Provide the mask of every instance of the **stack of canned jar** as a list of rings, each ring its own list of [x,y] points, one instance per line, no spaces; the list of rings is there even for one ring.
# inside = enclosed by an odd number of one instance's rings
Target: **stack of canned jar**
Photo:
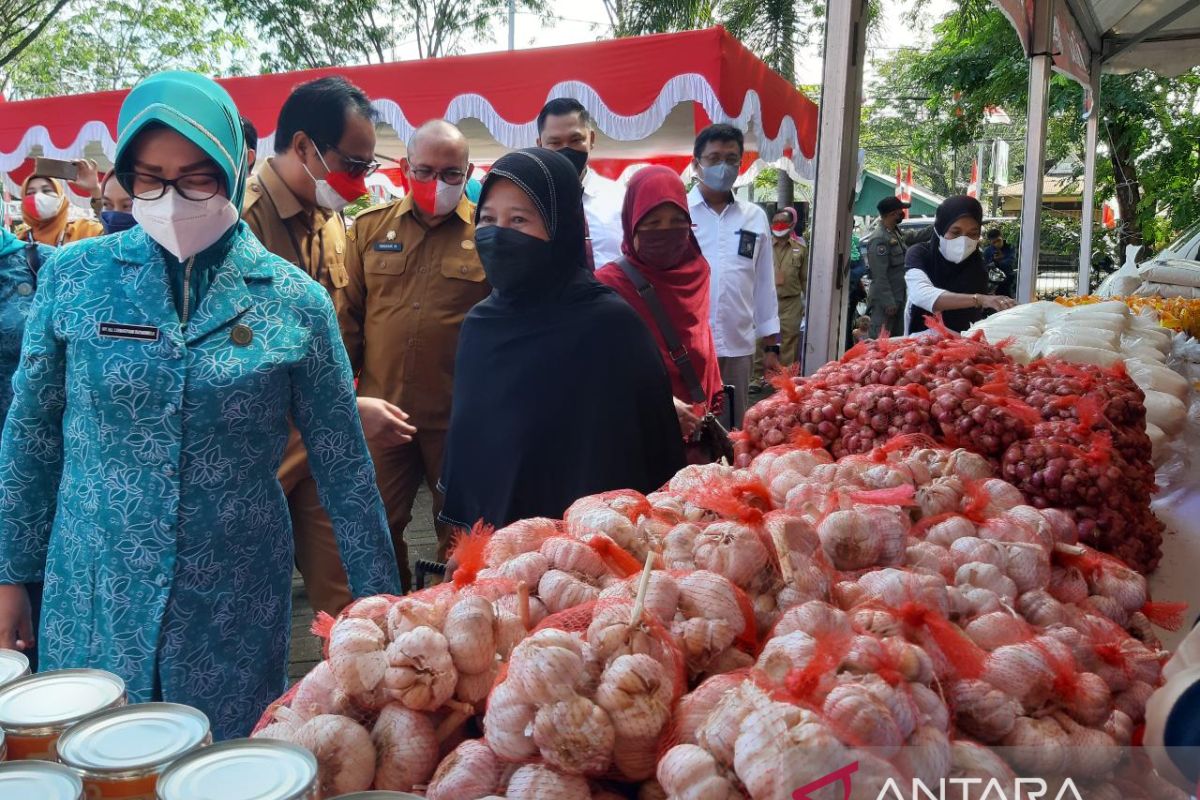
[[[118,676],[100,670],[76,669],[29,675],[29,663],[21,653],[0,649],[0,763],[0,799],[15,800],[193,800],[210,797],[225,800],[321,800],[317,764],[312,754],[297,745],[273,740],[238,740],[212,745],[208,718],[196,709],[173,703],[126,704],[125,684]],[[344,795],[336,800],[401,800],[419,796],[385,790]]]

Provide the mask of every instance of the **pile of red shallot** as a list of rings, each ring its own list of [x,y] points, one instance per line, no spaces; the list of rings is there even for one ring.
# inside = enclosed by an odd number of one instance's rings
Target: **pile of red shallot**
[[[860,343],[842,358],[821,368],[810,379],[781,374],[774,381],[778,391],[748,411],[736,445],[738,465],[745,467],[755,455],[791,440],[799,430],[838,457],[866,452],[897,434],[924,433],[941,444],[981,454],[1036,507],[1064,509],[1080,524],[1080,540],[1147,573],[1158,565],[1163,527],[1149,509],[1155,481],[1143,394],[1120,363],[1110,367],[1084,367],[1051,357],[1020,365],[984,340],[981,332],[966,338],[940,328],[925,338],[897,340],[883,339]]]
[[[414,791],[434,800],[490,798],[688,800],[782,800],[853,763],[855,797],[956,778],[979,778],[974,799],[993,781],[1011,788],[1019,775],[1076,784],[1086,796],[1181,800],[1185,796],[1124,757],[1160,677],[1163,655],[1153,627],[1179,625],[1183,608],[1151,600],[1143,574],[1081,542],[1074,514],[1035,506],[981,454],[938,446],[922,433],[903,434],[868,451],[834,460],[818,435],[799,430],[788,443],[766,449],[742,467],[690,466],[654,495],[616,492],[580,499],[561,520],[528,520],[462,537],[454,552],[455,580],[405,598],[369,597],[313,627],[327,640],[327,659],[265,713],[255,735],[287,739],[312,749],[321,765],[320,799],[369,788]]]

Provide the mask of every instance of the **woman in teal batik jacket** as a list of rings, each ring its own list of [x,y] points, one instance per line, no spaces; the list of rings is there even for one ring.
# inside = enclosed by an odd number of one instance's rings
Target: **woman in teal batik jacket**
[[[59,251],[42,267],[0,456],[0,647],[30,644],[25,583],[46,579],[38,643],[44,668],[97,667],[124,677],[132,702],[160,699],[191,704],[209,715],[217,739],[245,735],[266,705],[286,688],[293,544],[286,502],[276,478],[291,415],[303,436],[355,595],[397,591],[399,583],[385,519],[357,413],[351,374],[328,296],[320,286],[263,248],[238,218],[246,179],[246,151],[238,112],[226,91],[205,77],[179,72],[154,75],[131,90],[120,111],[116,163],[118,178],[133,198],[138,227],[118,235],[96,238]]]
[[[55,252],[52,247],[36,243],[25,243],[0,224],[0,425],[1,427],[12,401],[12,378],[18,364],[23,333],[37,283],[37,270]]]

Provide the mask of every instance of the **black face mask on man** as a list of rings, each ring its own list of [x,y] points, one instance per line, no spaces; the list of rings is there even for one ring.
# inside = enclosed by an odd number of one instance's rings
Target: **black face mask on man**
[[[550,281],[548,271],[553,268],[553,253],[551,243],[510,228],[495,226],[476,229],[475,238],[477,250],[489,283],[501,296],[519,296],[544,286]]]
[[[571,147],[567,147],[556,151],[561,155],[567,158],[572,164],[580,175],[582,175],[587,166],[589,158],[589,152],[584,150],[579,150]]]

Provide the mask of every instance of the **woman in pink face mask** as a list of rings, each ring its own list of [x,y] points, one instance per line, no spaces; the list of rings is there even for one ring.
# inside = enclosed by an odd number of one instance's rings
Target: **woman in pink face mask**
[[[69,204],[63,187],[59,181],[46,177],[31,175],[24,182],[22,188],[22,212],[23,224],[16,229],[16,235],[26,241],[56,246],[100,235],[105,231],[98,221],[88,219],[68,220]]]
[[[624,235],[622,250],[624,260],[608,264],[596,272],[597,279],[614,289],[636,310],[654,335],[671,379],[676,408],[685,437],[690,437],[706,412],[719,412],[722,398],[722,385],[710,322],[709,267],[692,232],[685,187],[677,174],[665,166],[649,166],[638,171],[628,183],[622,215]],[[655,314],[635,285],[638,275],[651,286],[684,352],[670,348]]]

